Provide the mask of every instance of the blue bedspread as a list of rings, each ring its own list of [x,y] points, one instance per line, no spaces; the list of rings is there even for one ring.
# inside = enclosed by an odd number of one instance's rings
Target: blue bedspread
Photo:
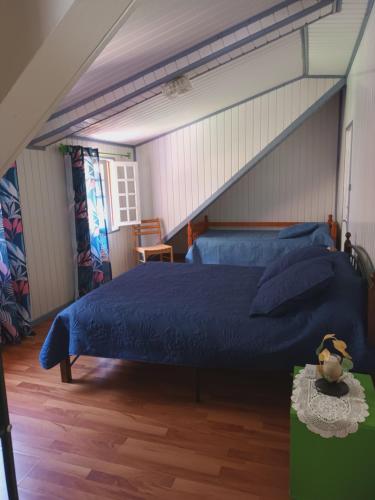
[[[266,266],[276,258],[281,256],[295,249],[313,245],[334,246],[327,224],[320,224],[318,228],[310,234],[296,238],[282,239],[278,238],[279,231],[267,230],[210,230],[198,237],[188,251],[185,259],[187,263],[204,264],[223,264],[245,266]]]
[[[373,353],[366,350],[364,326],[365,289],[362,280],[356,276],[343,254],[337,254],[335,267],[337,271],[333,286],[317,299],[305,305],[299,311],[275,318],[249,318],[250,305],[263,269],[254,267],[195,265],[160,263],[151,263],[139,266],[88,294],[58,314],[51,328],[40,353],[40,362],[44,368],[51,368],[70,354],[81,354],[112,358],[202,367],[233,367],[243,369],[262,368],[290,368],[294,365],[316,361],[314,353],[323,335],[328,332],[334,332],[347,342],[357,369],[365,370],[375,366]]]

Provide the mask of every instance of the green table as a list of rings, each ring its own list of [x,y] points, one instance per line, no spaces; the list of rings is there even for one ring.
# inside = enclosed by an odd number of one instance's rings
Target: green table
[[[307,429],[306,425],[300,422],[294,409],[290,410],[291,443],[290,450],[290,483],[291,499],[299,500],[375,500],[375,393],[371,378],[369,375],[354,374],[365,390],[367,403],[369,407],[369,415],[365,422],[359,424],[358,432],[349,435],[345,438],[323,438]],[[294,373],[295,375],[303,368],[295,367]]]

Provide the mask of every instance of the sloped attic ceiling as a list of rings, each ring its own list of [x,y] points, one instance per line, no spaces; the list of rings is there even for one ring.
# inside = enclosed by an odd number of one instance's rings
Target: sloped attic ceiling
[[[136,145],[223,108],[300,77],[310,75],[344,76],[369,9],[369,0],[253,0],[236,0],[232,3],[225,0],[138,0],[134,14],[65,98],[31,144],[35,146],[46,146],[71,135]],[[172,101],[161,95],[161,85],[181,74],[189,75],[194,90]]]

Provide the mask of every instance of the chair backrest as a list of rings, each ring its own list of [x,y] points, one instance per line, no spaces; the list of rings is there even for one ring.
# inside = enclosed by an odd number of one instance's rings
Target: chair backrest
[[[140,244],[139,241],[143,236],[152,235],[158,235],[158,243],[161,243],[162,237],[160,219],[156,218],[152,219],[141,220],[140,224],[132,226],[133,228],[133,234],[136,247]]]

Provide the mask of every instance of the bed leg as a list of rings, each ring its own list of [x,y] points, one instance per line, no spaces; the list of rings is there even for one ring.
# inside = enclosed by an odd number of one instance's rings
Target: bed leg
[[[195,398],[197,403],[201,402],[201,397],[200,376],[200,370],[199,368],[195,368]]]
[[[72,383],[72,374],[70,361],[70,357],[66,357],[62,362],[61,360],[60,365],[61,381],[65,383]]]

